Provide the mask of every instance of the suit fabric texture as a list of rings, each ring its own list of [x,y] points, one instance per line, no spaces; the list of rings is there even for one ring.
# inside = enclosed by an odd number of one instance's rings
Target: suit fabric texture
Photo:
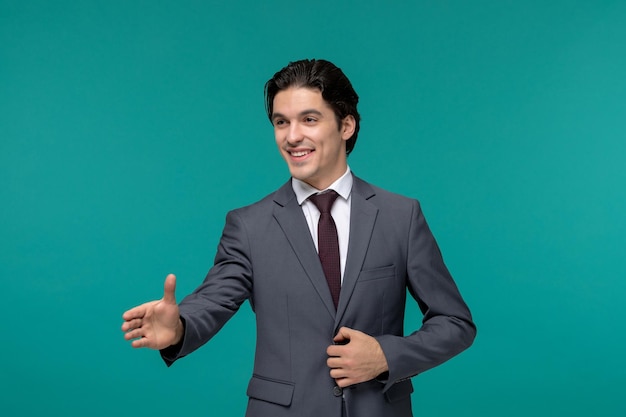
[[[245,300],[249,300],[256,316],[256,350],[253,373],[247,389],[248,401],[246,417],[288,416],[339,417],[345,405],[345,414],[351,417],[412,416],[410,395],[413,391],[411,378],[445,361],[471,345],[476,330],[470,313],[445,265],[417,201],[385,191],[354,177],[348,252],[339,302],[335,308],[312,238],[290,182],[255,204],[229,212],[213,266],[202,284],[180,303],[180,313],[185,325],[185,337],[175,350],[164,350],[161,354],[168,365],[198,348],[214,336]],[[371,381],[340,389],[329,375],[326,350],[342,325],[374,336],[381,345],[389,366],[389,372]],[[407,289],[423,313],[422,324],[416,324],[414,333],[404,335],[404,317]]]

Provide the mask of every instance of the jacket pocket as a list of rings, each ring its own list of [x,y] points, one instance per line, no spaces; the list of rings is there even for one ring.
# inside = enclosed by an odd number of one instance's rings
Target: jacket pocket
[[[410,396],[413,391],[413,386],[411,381],[407,379],[403,381],[398,382],[393,385],[386,391],[385,395],[388,401],[391,403],[401,400]]]
[[[359,281],[365,281],[386,278],[395,277],[395,265],[388,265],[390,266],[381,267],[370,269],[362,270],[359,275]]]
[[[256,375],[253,375],[249,383],[247,390],[247,395],[252,398],[273,403],[284,406],[289,406],[292,401],[294,388],[294,384],[289,382],[273,380]]]

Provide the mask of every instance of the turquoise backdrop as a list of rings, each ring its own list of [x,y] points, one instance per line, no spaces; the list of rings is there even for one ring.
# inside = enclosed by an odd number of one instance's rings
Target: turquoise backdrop
[[[133,305],[161,296],[165,274],[177,273],[179,298],[194,289],[210,267],[227,210],[257,201],[287,180],[288,173],[274,145],[272,129],[263,111],[264,81],[291,60],[314,57],[330,59],[347,73],[361,97],[362,133],[349,162],[354,172],[381,187],[420,199],[447,262],[475,316],[480,331],[472,349],[413,380],[415,416],[626,416],[625,262],[626,200],[626,1],[316,1],[0,1],[0,353],[0,413],[5,416],[243,416],[253,356],[254,320],[248,303],[211,343],[167,369],[153,351],[131,349],[120,331],[122,312]],[[407,329],[419,327],[420,316],[411,303]]]

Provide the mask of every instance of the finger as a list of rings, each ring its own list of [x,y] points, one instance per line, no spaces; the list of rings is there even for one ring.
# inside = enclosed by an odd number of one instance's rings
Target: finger
[[[347,377],[343,378],[341,378],[335,379],[336,385],[342,388],[345,388],[355,384],[357,382],[356,381]]]
[[[331,357],[327,359],[327,366],[332,369],[340,369],[342,365],[341,362],[340,358],[335,357]]]
[[[164,293],[163,302],[170,304],[176,304],[175,292],[176,286],[176,276],[173,274],[169,274],[166,278],[164,286]]]
[[[122,325],[122,331],[126,331],[137,328],[140,328],[143,324],[141,319],[132,319],[132,320],[124,322]]]
[[[148,344],[148,339],[144,338],[139,338],[137,339],[132,341],[131,346],[134,348],[138,348],[149,347]]]
[[[330,373],[331,378],[336,379],[334,380],[344,379],[347,377],[346,372],[340,369],[331,369],[329,373]]]
[[[135,307],[123,313],[123,316],[122,316],[125,321],[129,321],[135,319],[139,319],[145,316],[145,309],[144,305],[140,305],[140,306]]]
[[[335,380],[338,386],[343,387],[341,388],[354,384],[356,381],[356,379],[350,376],[346,373],[340,370],[331,370],[330,374],[331,378]]]
[[[342,345],[330,345],[327,349],[327,355],[330,357],[340,357],[342,353],[343,348],[344,349]]]
[[[347,341],[349,341],[351,337],[352,331],[353,330],[347,327],[341,327],[336,335],[333,340],[335,343],[339,343]]]
[[[143,327],[143,320],[141,319],[133,319],[133,320],[125,322],[122,326],[122,330],[126,331],[134,329],[138,329],[142,327]]]
[[[127,332],[126,332],[124,336],[125,340],[129,340],[138,339],[144,336],[144,331],[141,329],[133,329]]]

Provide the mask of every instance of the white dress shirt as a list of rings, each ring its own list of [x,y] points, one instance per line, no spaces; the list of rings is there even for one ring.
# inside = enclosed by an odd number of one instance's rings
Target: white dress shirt
[[[337,230],[340,255],[341,274],[342,280],[347,256],[349,238],[350,218],[351,191],[353,183],[353,178],[349,166],[345,173],[325,190],[319,190],[300,180],[292,178],[292,186],[298,202],[302,209],[317,251],[318,247],[318,224],[320,213],[315,204],[308,199],[311,195],[323,192],[331,189],[335,191],[339,194],[331,209],[331,214],[336,225]]]

